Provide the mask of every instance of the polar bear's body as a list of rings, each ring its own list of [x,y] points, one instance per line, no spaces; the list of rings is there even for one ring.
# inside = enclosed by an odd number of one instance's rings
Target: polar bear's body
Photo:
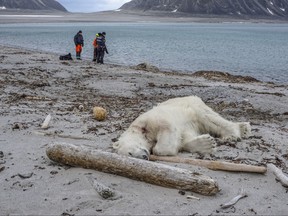
[[[171,99],[162,103],[139,116],[120,137],[118,141],[113,146],[119,154],[121,154],[144,159],[148,159],[151,152],[156,155],[177,155],[178,151],[183,151],[205,153],[210,153],[215,145],[215,141],[213,137],[218,137],[227,140],[237,140],[248,137],[251,133],[250,123],[246,122],[235,123],[225,119],[215,112],[209,107],[197,96],[190,96]]]

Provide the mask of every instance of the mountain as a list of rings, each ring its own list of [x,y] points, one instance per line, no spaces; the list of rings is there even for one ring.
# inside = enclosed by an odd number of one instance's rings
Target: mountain
[[[191,14],[196,15],[224,15],[240,17],[261,17],[288,18],[288,0],[133,0],[123,5],[120,9],[124,10],[153,11],[164,11],[173,13],[177,13],[182,12]]]
[[[68,11],[58,2],[54,0],[0,0],[0,7],[4,9],[17,9],[36,10],[54,10],[66,12]]]

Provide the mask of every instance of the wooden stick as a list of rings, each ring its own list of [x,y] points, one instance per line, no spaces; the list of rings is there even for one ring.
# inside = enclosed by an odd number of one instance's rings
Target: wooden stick
[[[242,172],[248,172],[259,173],[263,174],[267,172],[267,168],[263,166],[257,166],[242,164],[238,164],[226,162],[216,161],[204,160],[198,159],[182,158],[178,157],[160,156],[150,155],[149,159],[152,161],[163,161],[177,163],[184,163],[193,165],[202,166],[208,168],[212,170],[221,170],[225,171]]]
[[[87,176],[87,178],[89,182],[96,191],[103,199],[114,200],[121,198],[122,196],[117,194],[116,191],[115,191],[101,183],[97,181],[96,180],[96,179],[91,176]]]
[[[50,123],[52,116],[51,118],[51,114],[48,114],[43,123],[42,124],[41,128],[43,129],[47,129],[49,127],[49,123]]]
[[[210,177],[184,169],[183,169],[149,161],[124,156],[112,153],[92,149],[82,146],[76,146],[72,144],[64,143],[57,143],[49,146],[46,151],[47,156],[52,160],[66,165],[82,167],[115,174],[150,183],[166,187],[175,188],[182,190],[186,190],[198,193],[204,195],[215,195],[219,190],[218,184]]]
[[[268,164],[269,171],[270,169],[276,177],[281,183],[284,187],[288,187],[288,177],[283,173],[281,169],[277,168],[274,164]]]
[[[200,200],[200,198],[190,195],[186,195],[188,196],[185,198],[190,199]]]
[[[74,139],[78,140],[82,139],[83,140],[91,140],[90,138],[81,136],[69,135],[62,134],[58,134],[54,132],[42,131],[34,131],[34,133],[38,135],[51,136],[56,136],[62,138]]]

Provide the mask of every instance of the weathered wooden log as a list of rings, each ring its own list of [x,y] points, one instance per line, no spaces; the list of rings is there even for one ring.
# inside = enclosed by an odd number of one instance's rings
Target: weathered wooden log
[[[76,166],[105,172],[119,175],[161,186],[180,189],[195,192],[204,195],[215,195],[219,190],[218,184],[210,177],[191,171],[170,166],[163,164],[143,160],[124,156],[113,153],[106,152],[66,143],[57,143],[49,146],[46,150],[47,156],[53,161],[72,166]]]
[[[243,164],[239,164],[221,161],[214,161],[197,159],[185,158],[176,157],[160,156],[151,155],[149,158],[152,161],[163,161],[177,163],[185,163],[193,165],[201,166],[214,170],[232,171],[235,172],[248,172],[259,173],[263,174],[267,172],[267,168],[263,166],[256,166]]]

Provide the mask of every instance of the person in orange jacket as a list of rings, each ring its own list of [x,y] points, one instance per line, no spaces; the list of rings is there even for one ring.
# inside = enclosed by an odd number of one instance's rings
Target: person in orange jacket
[[[96,61],[97,59],[97,46],[98,48],[97,43],[97,37],[99,37],[101,33],[97,33],[95,39],[93,41],[93,45],[94,49],[93,54],[93,61]]]
[[[81,29],[74,37],[74,42],[76,49],[76,58],[79,60],[81,60],[81,57],[82,47],[84,47],[84,41]]]

